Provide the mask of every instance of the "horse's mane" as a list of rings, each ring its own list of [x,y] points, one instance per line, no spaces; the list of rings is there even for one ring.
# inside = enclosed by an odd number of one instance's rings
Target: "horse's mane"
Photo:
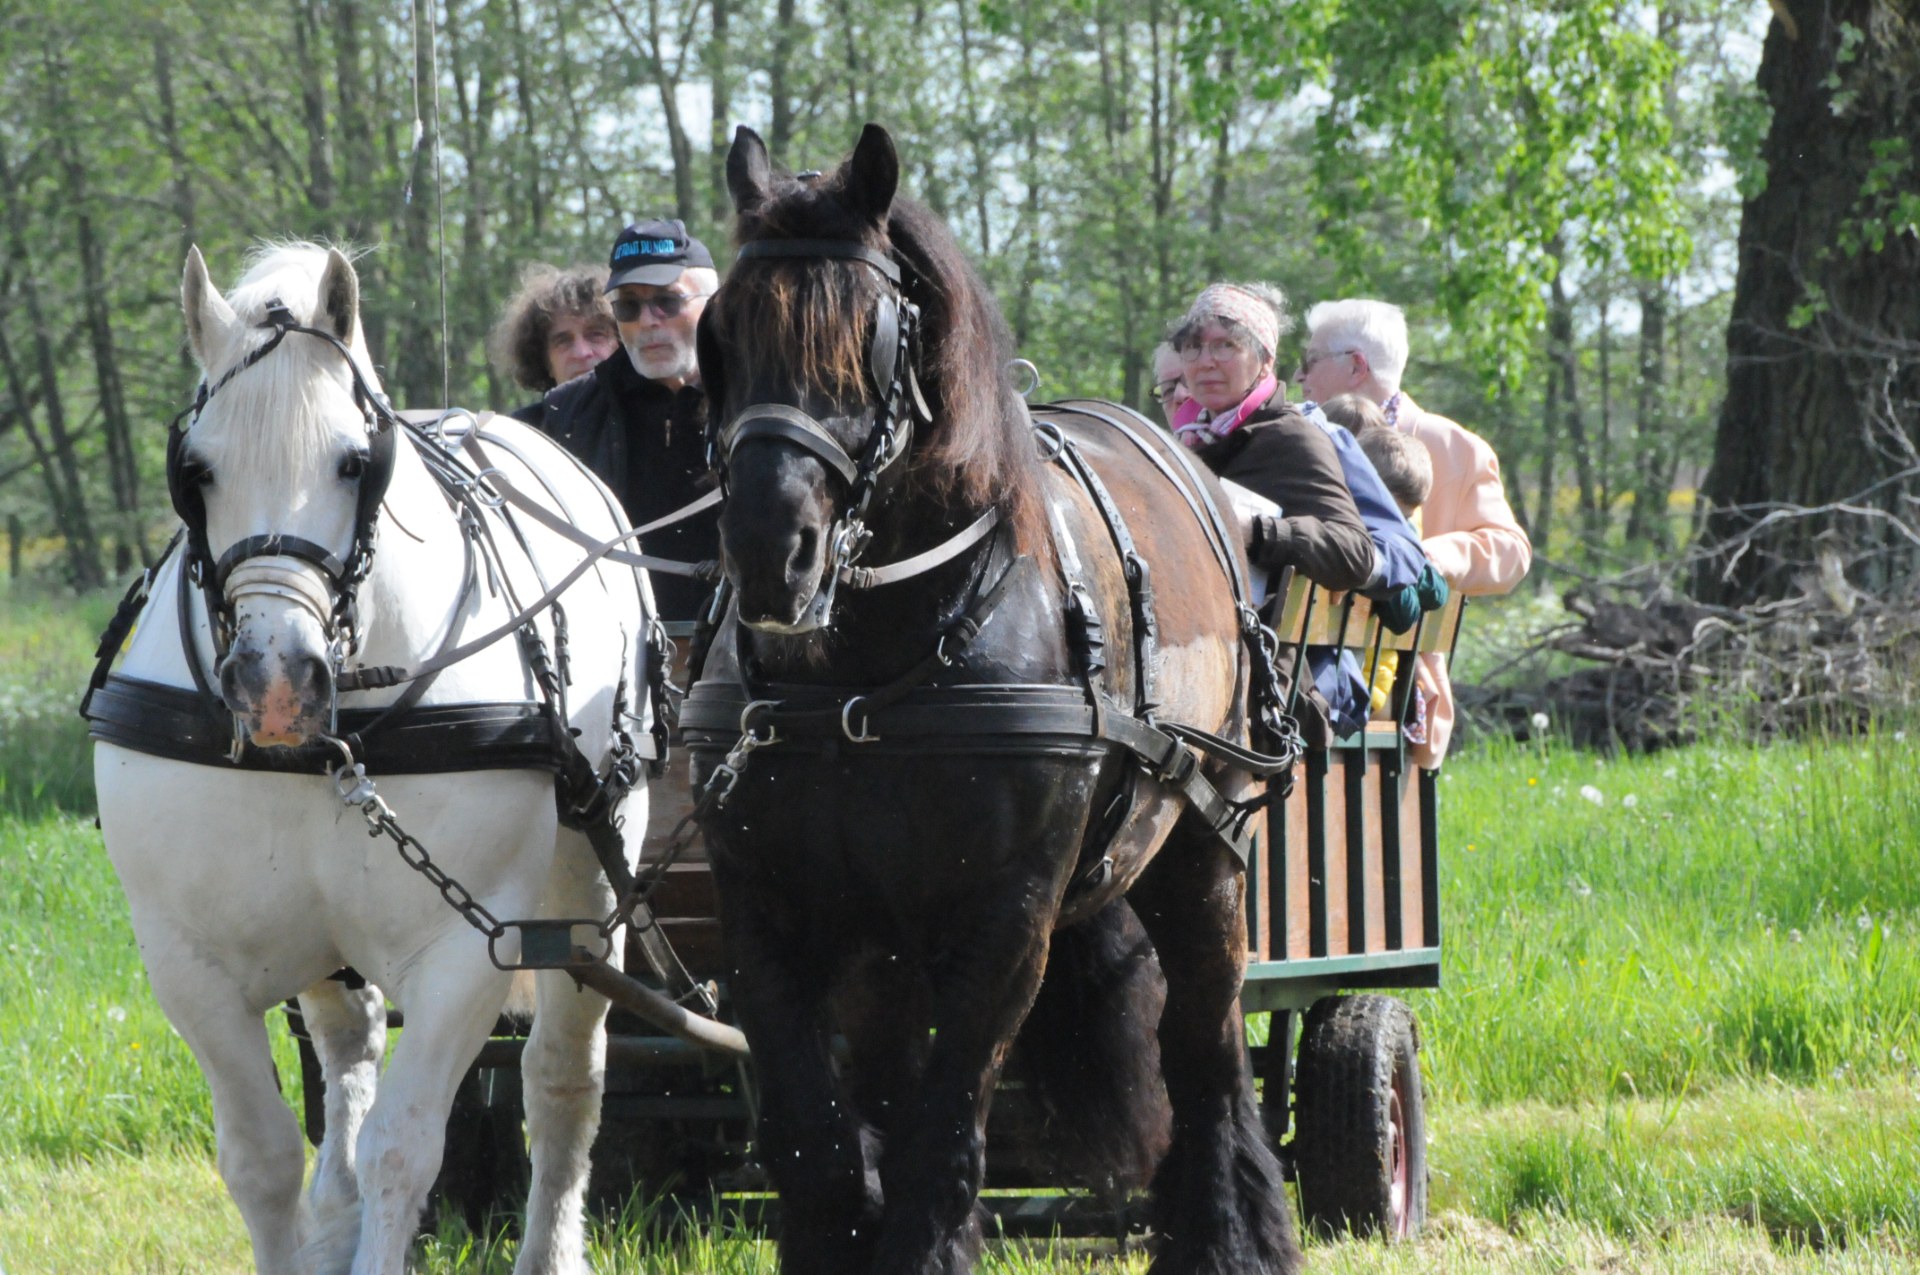
[[[328,387],[349,384],[338,354],[330,344],[313,337],[290,333],[272,353],[222,387],[192,431],[197,448],[218,451],[222,467],[239,473],[292,475],[302,479],[337,462],[333,450],[339,412],[338,401],[327,397]],[[204,368],[210,383],[272,337],[271,329],[260,326],[270,302],[278,298],[300,324],[326,327],[318,288],[328,261],[328,247],[314,242],[263,242],[249,254],[246,271],[225,298],[239,321],[233,330],[219,332]],[[370,387],[378,387],[357,321],[348,343]]]
[[[845,169],[808,182],[779,175],[767,198],[738,215],[735,242],[793,238],[854,240],[894,256],[903,266],[903,289],[922,314],[920,381],[935,423],[916,441],[910,478],[918,491],[975,508],[998,506],[1010,523],[1022,552],[1045,554],[1048,541],[1036,448],[1023,401],[1007,375],[1013,339],[994,298],[941,219],[918,202],[900,196],[892,201],[884,240],[833,197]],[[843,400],[865,385],[867,348],[879,282],[871,268],[838,260],[808,261],[803,271],[784,261],[756,259],[735,263],[729,282],[752,283],[757,301],[751,326],[729,315],[730,341],[804,386]]]

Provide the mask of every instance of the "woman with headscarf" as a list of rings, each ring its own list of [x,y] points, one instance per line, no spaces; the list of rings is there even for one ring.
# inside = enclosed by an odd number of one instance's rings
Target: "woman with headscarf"
[[[1218,283],[1203,289],[1170,338],[1181,357],[1186,388],[1191,397],[1174,421],[1179,435],[1214,472],[1278,504],[1279,513],[1254,516],[1248,528],[1248,557],[1255,567],[1273,571],[1289,566],[1324,587],[1341,590],[1365,588],[1375,571],[1375,548],[1343,473],[1341,461],[1327,432],[1286,402],[1284,389],[1275,372],[1278,343],[1290,327],[1283,294],[1267,285]]]

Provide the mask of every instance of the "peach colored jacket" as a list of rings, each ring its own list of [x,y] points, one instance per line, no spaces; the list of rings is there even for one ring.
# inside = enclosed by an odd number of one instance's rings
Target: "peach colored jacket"
[[[1427,555],[1452,588],[1467,596],[1501,594],[1511,591],[1528,574],[1532,549],[1505,496],[1497,456],[1485,441],[1452,420],[1424,410],[1402,392],[1394,426],[1420,440],[1430,453],[1433,466],[1433,489],[1421,510]],[[1444,655],[1422,654],[1416,676],[1429,697],[1427,741],[1411,749],[1417,764],[1437,769],[1446,754],[1455,715],[1454,699]]]

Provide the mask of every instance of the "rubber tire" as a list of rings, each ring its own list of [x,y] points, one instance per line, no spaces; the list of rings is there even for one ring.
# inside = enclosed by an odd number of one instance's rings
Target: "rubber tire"
[[[1295,1083],[1296,1134],[1293,1145],[1304,1223],[1321,1235],[1380,1236],[1393,1243],[1416,1236],[1426,1220],[1428,1200],[1425,1120],[1418,1056],[1418,1023],[1409,1005],[1390,996],[1323,997],[1306,1014]]]

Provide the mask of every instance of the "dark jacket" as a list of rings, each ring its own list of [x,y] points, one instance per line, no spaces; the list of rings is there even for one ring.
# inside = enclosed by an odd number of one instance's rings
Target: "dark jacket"
[[[624,351],[617,351],[591,371],[548,392],[532,424],[567,447],[610,487],[634,527],[646,524],[695,500],[713,486],[706,460],[704,393],[698,385],[669,390],[639,374]],[[707,510],[690,520],[646,536],[642,549],[646,554],[679,561],[705,561],[719,558],[717,510]],[[651,579],[660,617],[668,622],[697,619],[711,594],[712,587],[693,578],[654,572]]]
[[[1281,515],[1256,518],[1248,552],[1254,566],[1274,571],[1290,565],[1315,582],[1331,589],[1359,589],[1367,586],[1374,567],[1374,546],[1347,484],[1332,441],[1277,392],[1235,431],[1198,449],[1197,454],[1215,473],[1278,503]]]

